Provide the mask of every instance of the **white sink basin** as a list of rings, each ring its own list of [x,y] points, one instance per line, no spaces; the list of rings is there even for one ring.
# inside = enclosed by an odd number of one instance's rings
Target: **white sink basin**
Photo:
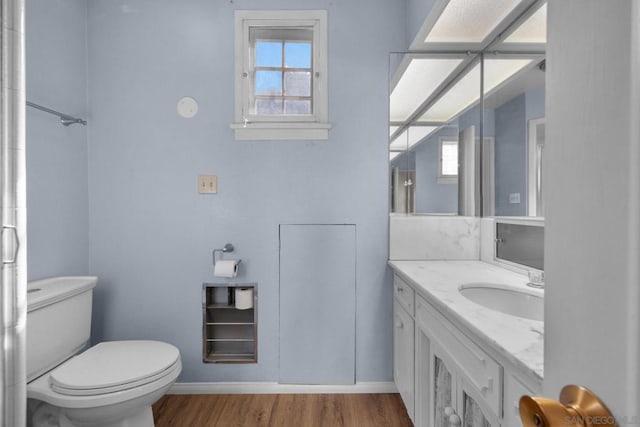
[[[477,304],[481,305],[492,310],[515,316],[526,318],[532,320],[543,321],[544,317],[544,299],[542,291],[518,289],[508,285],[490,283],[469,283],[460,286],[459,291],[463,296]]]

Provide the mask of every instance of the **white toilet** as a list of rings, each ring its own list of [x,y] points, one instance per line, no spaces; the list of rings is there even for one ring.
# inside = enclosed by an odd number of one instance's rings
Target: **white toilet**
[[[58,277],[30,282],[28,286],[27,341],[27,388],[29,425],[34,427],[51,426],[71,427],[80,426],[105,427],[150,427],[154,425],[151,405],[167,392],[181,371],[181,361],[178,349],[170,344],[154,341],[118,341],[104,342],[87,349],[91,328],[92,294],[97,282],[97,277]]]

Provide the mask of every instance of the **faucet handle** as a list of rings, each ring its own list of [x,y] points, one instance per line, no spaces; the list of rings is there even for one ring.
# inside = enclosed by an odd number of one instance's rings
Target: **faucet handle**
[[[529,282],[527,284],[528,286],[538,288],[543,288],[544,286],[544,271],[539,271],[529,270],[528,273]]]
[[[532,270],[528,271],[528,277],[530,282],[539,283],[544,282],[544,271],[539,271]]]

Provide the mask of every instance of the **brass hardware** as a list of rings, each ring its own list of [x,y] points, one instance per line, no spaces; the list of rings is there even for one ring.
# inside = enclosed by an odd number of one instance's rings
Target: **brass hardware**
[[[618,425],[614,417],[609,410],[599,398],[589,390],[583,387],[574,385],[567,385],[562,389],[558,400],[541,397],[522,396],[520,400],[520,415],[524,427],[543,427],[578,426],[582,427],[603,426],[610,426],[614,427]]]

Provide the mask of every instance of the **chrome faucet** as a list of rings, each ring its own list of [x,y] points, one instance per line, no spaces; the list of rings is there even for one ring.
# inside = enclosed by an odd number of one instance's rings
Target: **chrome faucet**
[[[533,288],[542,289],[544,288],[544,271],[529,271],[528,274],[529,282],[526,283],[526,285]]]

